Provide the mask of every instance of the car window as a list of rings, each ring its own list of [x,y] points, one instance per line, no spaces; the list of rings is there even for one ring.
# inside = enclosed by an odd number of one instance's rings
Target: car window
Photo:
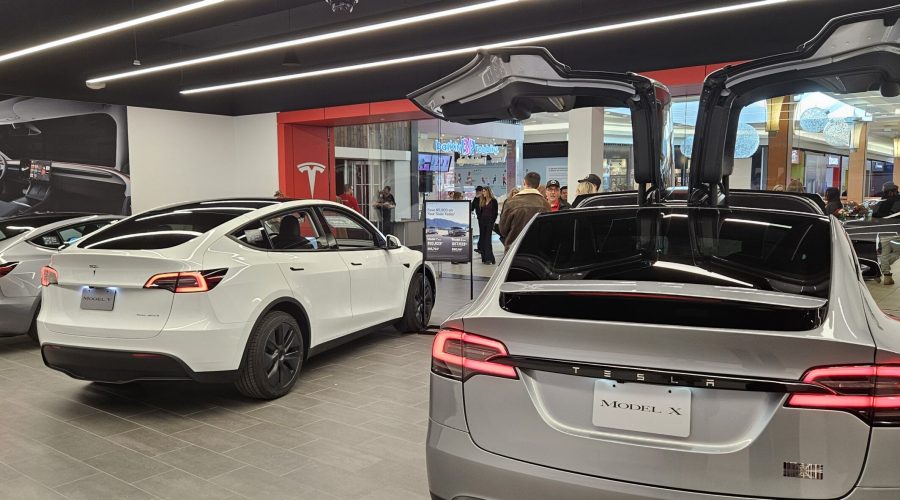
[[[2,241],[46,225],[61,221],[74,216],[70,214],[60,214],[56,215],[42,215],[34,217],[20,217],[0,222],[0,241]]]
[[[513,258],[507,281],[588,280],[645,281],[732,286],[827,297],[830,277],[830,225],[825,218],[785,213],[768,213],[760,211],[631,208],[627,209],[584,209],[536,219],[529,228]]]
[[[187,242],[221,225],[245,214],[277,202],[264,202],[233,200],[224,200],[188,204],[146,212],[119,222],[109,229],[80,240],[77,247],[91,249],[148,250],[171,248]]]
[[[96,231],[108,225],[112,222],[107,220],[105,221],[96,221],[84,223],[69,227],[64,228],[59,230],[59,235],[64,245],[65,244],[71,244],[86,235]]]
[[[344,249],[377,248],[375,233],[353,217],[347,214],[342,211],[330,208],[324,208],[322,212],[330,231],[336,240],[339,247]]]
[[[299,251],[325,249],[329,246],[327,237],[317,221],[315,214],[309,207],[280,213],[265,219],[255,221],[238,230],[233,236],[246,245],[265,250],[295,250]]]

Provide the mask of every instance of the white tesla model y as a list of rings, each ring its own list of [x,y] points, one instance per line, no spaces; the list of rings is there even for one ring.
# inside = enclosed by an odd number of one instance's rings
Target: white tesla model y
[[[191,203],[159,209],[133,216],[98,232],[58,254],[42,272],[43,307],[37,321],[45,364],[79,379],[116,383],[158,379],[191,379],[202,382],[234,381],[239,391],[249,397],[278,398],[291,390],[307,357],[383,326],[394,325],[402,331],[415,331],[427,324],[434,301],[434,278],[419,252],[403,247],[395,237],[382,235],[371,223],[342,205],[317,200],[289,201],[234,199]]]

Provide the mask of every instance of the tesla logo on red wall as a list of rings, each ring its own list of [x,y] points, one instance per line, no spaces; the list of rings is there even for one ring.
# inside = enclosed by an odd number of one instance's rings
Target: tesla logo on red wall
[[[319,163],[313,162],[305,162],[307,163],[298,164],[297,168],[299,172],[307,174],[309,182],[310,195],[315,197],[315,189],[316,179],[318,175],[326,170],[325,166]]]

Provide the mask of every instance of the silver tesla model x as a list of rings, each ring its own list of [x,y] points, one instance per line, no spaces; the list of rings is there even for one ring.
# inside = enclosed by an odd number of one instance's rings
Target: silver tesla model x
[[[445,321],[433,344],[428,458],[429,483],[433,499],[701,499],[722,498],[883,499],[900,497],[900,323],[881,312],[864,284],[863,269],[840,222],[800,195],[769,193],[754,197],[729,190],[740,111],[751,103],[777,96],[816,91],[846,98],[872,95],[895,103],[900,91],[900,7],[838,18],[795,52],[726,68],[709,75],[700,99],[687,196],[670,200],[666,120],[669,98],[666,88],[642,76],[570,70],[539,48],[482,51],[468,66],[410,96],[424,111],[460,123],[527,118],[532,113],[595,106],[629,109],[633,131],[636,192],[609,194],[605,205],[536,216],[515,243],[480,297]]]

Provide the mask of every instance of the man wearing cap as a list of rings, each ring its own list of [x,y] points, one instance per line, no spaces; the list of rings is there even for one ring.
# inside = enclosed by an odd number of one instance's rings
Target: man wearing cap
[[[878,261],[883,275],[882,282],[885,285],[893,285],[894,281],[892,277],[892,264],[900,258],[900,241],[897,236],[896,232],[878,233],[877,244]],[[898,196],[898,186],[892,182],[888,182],[883,185],[882,200],[874,207],[872,217],[879,218],[886,217],[900,211],[900,196]]]
[[[578,183],[587,182],[593,184],[596,188],[594,192],[600,192],[602,185],[602,179],[597,175],[592,173],[584,178],[579,180]]]
[[[549,203],[551,212],[556,212],[571,208],[567,202],[561,198],[561,188],[560,183],[556,180],[550,180],[546,185],[546,196]]]
[[[507,251],[524,228],[536,214],[550,211],[550,205],[538,189],[541,184],[540,175],[535,172],[528,172],[524,178],[524,189],[520,190],[514,197],[507,199],[500,215],[499,230]]]

